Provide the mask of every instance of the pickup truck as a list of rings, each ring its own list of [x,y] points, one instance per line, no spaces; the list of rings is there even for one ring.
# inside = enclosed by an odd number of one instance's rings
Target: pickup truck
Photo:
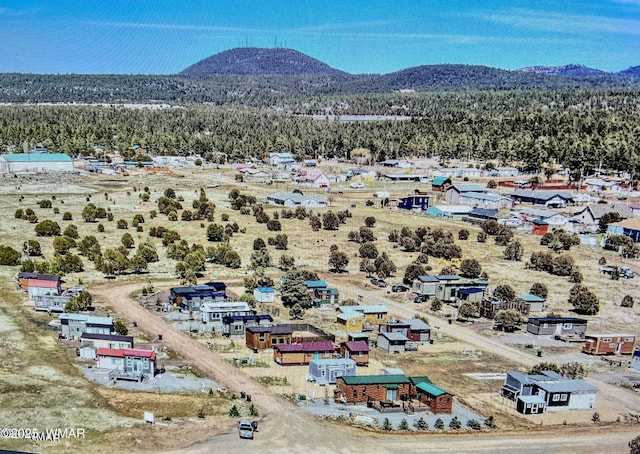
[[[248,420],[240,420],[238,424],[239,437],[246,439],[254,439],[254,433],[256,430],[257,424],[254,425],[254,423]]]
[[[599,268],[601,273],[610,275],[613,278],[622,277],[628,279],[635,277],[635,273],[630,267],[626,266],[622,266],[620,267],[607,265],[603,265]]]

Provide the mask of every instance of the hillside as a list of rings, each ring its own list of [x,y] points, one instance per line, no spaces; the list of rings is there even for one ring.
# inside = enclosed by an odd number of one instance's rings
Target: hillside
[[[338,75],[344,73],[320,61],[293,49],[279,48],[235,48],[214,55],[200,61],[182,71],[179,75],[313,75]]]

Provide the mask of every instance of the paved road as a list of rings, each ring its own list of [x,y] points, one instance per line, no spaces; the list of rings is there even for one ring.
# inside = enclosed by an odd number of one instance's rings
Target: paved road
[[[182,356],[219,383],[236,392],[243,390],[250,393],[265,417],[254,440],[240,440],[235,432],[213,438],[203,443],[191,444],[185,439],[185,447],[178,451],[197,454],[215,452],[231,453],[238,452],[281,453],[357,453],[367,452],[386,453],[415,453],[430,452],[489,453],[512,452],[515,446],[522,453],[583,453],[626,452],[626,445],[639,431],[638,426],[619,426],[597,433],[588,429],[570,428],[572,434],[547,432],[528,434],[504,434],[496,435],[488,433],[458,434],[448,436],[386,435],[365,432],[330,424],[315,418],[308,413],[274,395],[217,355],[173,326],[158,314],[149,312],[128,296],[140,288],[140,284],[125,284],[117,286],[110,283],[91,288],[96,304],[110,307],[121,317],[136,322],[140,329],[150,334],[162,334],[165,345]],[[457,337],[473,345],[481,346],[479,340],[462,327],[442,324],[445,333]],[[383,298],[382,301],[403,316],[412,316],[415,311]],[[524,361],[530,359],[518,351],[516,357]],[[501,350],[505,354],[512,355],[508,350]],[[498,348],[494,344],[490,349]]]

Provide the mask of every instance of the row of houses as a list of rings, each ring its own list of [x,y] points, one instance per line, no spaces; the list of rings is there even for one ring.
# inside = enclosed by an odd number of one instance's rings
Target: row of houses
[[[538,317],[536,318],[529,318],[527,322],[527,332],[534,335],[546,335],[569,339],[574,338],[581,339],[585,341],[582,352],[587,354],[596,355],[630,355],[634,353],[635,347],[636,336],[628,333],[622,333],[586,334],[587,330],[588,320],[574,317]]]

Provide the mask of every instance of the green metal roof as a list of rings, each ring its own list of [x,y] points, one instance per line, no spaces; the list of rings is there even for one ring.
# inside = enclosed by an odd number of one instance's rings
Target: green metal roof
[[[437,176],[433,178],[432,183],[433,186],[440,186],[445,183],[445,182],[450,181],[450,177],[444,176]]]
[[[452,395],[452,394],[430,383],[423,382],[415,386],[420,391],[422,391],[432,396],[437,397],[441,395],[447,394]]]
[[[410,379],[414,385],[417,385],[421,383],[427,383],[431,384],[433,382],[426,376],[416,376],[414,377],[410,377]]]
[[[71,159],[68,155],[60,153],[33,153],[29,154],[23,153],[25,154],[3,154],[2,156],[6,162],[12,162],[71,162]]]
[[[345,384],[350,385],[386,385],[409,384],[410,382],[409,378],[404,375],[370,375],[366,376],[346,376],[338,377],[338,379],[343,380]]]

